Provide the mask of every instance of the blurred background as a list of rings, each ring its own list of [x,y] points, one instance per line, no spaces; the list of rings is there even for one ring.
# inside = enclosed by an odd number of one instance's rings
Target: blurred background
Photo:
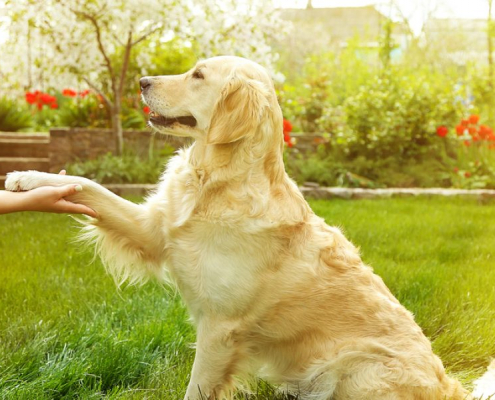
[[[390,0],[382,1],[336,0],[259,0],[249,1],[215,0],[185,1],[98,0],[0,1],[0,154],[0,182],[8,171],[27,169],[57,171],[62,168],[107,183],[155,183],[166,160],[180,143],[171,139],[151,135],[146,125],[148,110],[141,102],[138,83],[141,76],[185,73],[198,59],[230,53],[253,59],[271,71],[283,111],[287,170],[298,183],[311,182],[326,186],[495,188],[495,107],[493,51],[495,36],[492,0]]]

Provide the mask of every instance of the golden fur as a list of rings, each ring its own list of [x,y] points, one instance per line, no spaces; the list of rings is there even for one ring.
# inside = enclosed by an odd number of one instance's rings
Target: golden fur
[[[153,276],[171,281],[178,287],[197,329],[196,357],[185,399],[198,400],[201,393],[209,398],[230,398],[237,383],[255,374],[299,393],[301,399],[326,400],[417,400],[464,399],[470,396],[458,382],[448,377],[439,358],[433,354],[430,343],[407,310],[395,298],[377,275],[363,263],[356,248],[335,228],[327,226],[310,208],[294,183],[285,173],[283,164],[282,115],[271,80],[263,68],[253,62],[235,57],[217,57],[198,64],[192,71],[180,76],[147,78],[142,98],[158,116],[172,117],[193,116],[197,123],[194,127],[175,122],[167,126],[155,124],[157,131],[196,139],[194,144],[171,159],[157,189],[143,204],[137,205],[121,199],[95,183],[83,178],[30,172],[10,174],[6,183],[9,190],[26,190],[43,185],[81,184],[84,190],[69,199],[83,203],[97,211],[99,219],[90,220],[84,229],[84,236],[92,240],[108,269],[118,280],[138,281]]]

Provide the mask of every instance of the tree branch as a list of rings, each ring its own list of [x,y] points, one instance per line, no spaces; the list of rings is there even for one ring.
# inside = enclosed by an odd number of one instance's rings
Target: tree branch
[[[88,84],[88,86],[100,95],[105,103],[110,109],[113,108],[113,103],[97,86],[91,81],[87,78],[85,77],[81,78]]]
[[[107,54],[103,45],[101,34],[101,30],[97,20],[94,16],[88,13],[72,9],[71,10],[72,12],[85,18],[91,22],[95,29],[97,39],[98,47],[105,61],[105,64],[108,70],[112,84],[112,88],[115,94],[116,93],[116,89],[115,81],[116,77],[110,60]]]
[[[395,9],[395,11],[399,14],[401,21],[405,26],[409,35],[414,38],[414,32],[411,26],[410,21],[410,17],[406,16],[401,7],[400,8],[396,0],[391,0],[391,5],[393,5]]]
[[[123,62],[120,79],[118,91],[118,99],[120,99],[122,95],[125,82],[125,79],[129,63],[130,56],[133,45],[132,38],[132,30],[129,30],[128,34],[128,38],[124,53]]]
[[[111,35],[117,43],[121,46],[125,46],[124,42],[122,42],[118,36],[113,32],[111,32]]]
[[[132,46],[134,46],[138,44],[156,32],[162,29],[163,27],[164,26],[160,24],[160,25],[156,27],[150,31],[143,35],[139,38],[133,42],[132,41]]]

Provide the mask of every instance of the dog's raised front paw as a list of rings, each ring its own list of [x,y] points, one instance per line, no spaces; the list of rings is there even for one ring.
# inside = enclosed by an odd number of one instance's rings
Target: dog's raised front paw
[[[40,172],[34,171],[24,171],[20,172],[16,171],[7,174],[5,185],[6,190],[11,191],[25,191],[33,189],[37,187],[42,186],[41,182],[44,174]]]

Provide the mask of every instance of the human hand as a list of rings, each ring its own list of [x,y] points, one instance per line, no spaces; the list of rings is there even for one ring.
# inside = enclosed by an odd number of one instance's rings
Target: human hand
[[[47,185],[38,187],[31,190],[23,191],[17,191],[14,184],[12,191],[0,191],[0,214],[24,211],[38,211],[45,212],[85,214],[89,216],[97,218],[98,216],[94,210],[84,205],[74,203],[69,201],[64,197],[74,195],[82,190],[82,186],[75,184],[69,184],[62,186],[53,186]],[[63,170],[58,174],[65,175],[67,171]]]
[[[84,205],[73,203],[65,199],[65,197],[76,194],[82,190],[82,186],[71,184],[57,187],[53,186],[44,186],[21,193],[25,196],[24,207],[24,211],[37,211],[46,212],[65,213],[84,214],[96,218],[97,214],[94,210]]]

